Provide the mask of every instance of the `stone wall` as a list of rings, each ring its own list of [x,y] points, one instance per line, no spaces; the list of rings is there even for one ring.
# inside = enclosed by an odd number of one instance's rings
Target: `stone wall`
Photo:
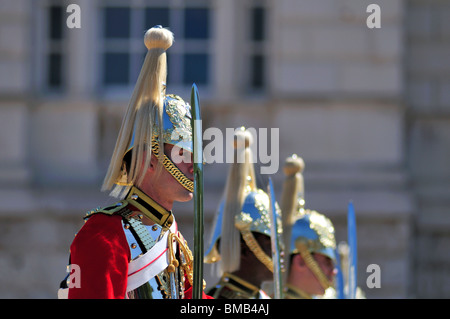
[[[445,62],[448,45],[448,3],[437,0],[432,6],[425,1],[377,0],[273,0],[267,2],[269,27],[268,56],[269,83],[266,95],[254,98],[243,95],[233,77],[236,66],[230,67],[230,62],[240,57],[240,42],[230,43],[240,23],[228,28],[227,23],[239,9],[240,1],[216,1],[215,6],[218,19],[214,20],[218,42],[214,44],[218,55],[213,87],[202,101],[204,127],[217,127],[223,130],[230,127],[280,128],[279,169],[272,177],[279,197],[284,176],[281,170],[285,158],[295,152],[305,160],[306,206],[328,215],[335,224],[338,242],[346,239],[346,210],[349,199],[355,204],[358,227],[358,283],[369,298],[441,297],[447,295],[445,247],[448,240],[448,222],[445,213],[448,209],[448,117],[448,66]],[[93,34],[71,34],[68,41],[71,75],[67,94],[58,98],[39,92],[33,80],[39,77],[30,63],[36,60],[30,36],[38,20],[37,11],[26,1],[0,1],[0,203],[0,298],[54,298],[60,281],[64,277],[70,243],[83,222],[81,218],[87,210],[110,203],[111,199],[98,190],[111,153],[127,100],[103,100],[96,95],[91,64],[87,63]],[[207,241],[215,209],[223,189],[228,168],[226,164],[212,164],[205,167],[205,228]],[[175,210],[182,231],[192,247],[192,203],[176,205]],[[365,24],[367,4],[378,2],[382,11],[382,29],[370,30]],[[381,289],[366,289],[367,267],[377,263],[381,269]],[[80,1],[86,26],[95,27],[95,1]],[[206,265],[205,274],[208,285],[216,280]]]
[[[448,269],[450,262],[445,251],[450,239],[450,200],[450,170],[448,165],[450,158],[449,148],[450,142],[450,33],[449,29],[450,5],[447,1],[419,1],[408,1],[408,13],[407,26],[409,31],[406,40],[406,72],[407,78],[405,96],[408,106],[408,144],[407,157],[418,205],[414,230],[414,274],[412,281],[414,295],[420,298],[448,298],[450,294]]]

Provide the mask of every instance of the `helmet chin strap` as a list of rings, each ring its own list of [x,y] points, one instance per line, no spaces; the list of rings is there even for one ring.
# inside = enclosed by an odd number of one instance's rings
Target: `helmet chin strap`
[[[184,173],[180,171],[176,165],[164,154],[163,155],[163,166],[184,188],[190,192],[194,192],[194,185],[193,181],[188,178]],[[159,146],[159,144],[155,138],[154,136],[152,139],[152,151],[157,158],[159,158],[160,151]]]
[[[297,243],[296,246],[298,250],[303,258],[306,264],[316,277],[319,282],[323,288],[324,290],[328,289],[331,285],[330,281],[327,278],[321,269],[316,261],[312,256],[308,249],[304,243]]]
[[[260,246],[250,230],[250,222],[237,218],[236,219],[235,224],[236,228],[241,232],[242,237],[249,248],[253,253],[258,260],[263,264],[273,273],[273,263],[272,259],[268,256]]]

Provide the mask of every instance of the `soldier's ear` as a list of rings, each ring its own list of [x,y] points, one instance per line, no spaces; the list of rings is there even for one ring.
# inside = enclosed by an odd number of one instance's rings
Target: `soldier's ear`
[[[293,264],[296,268],[301,270],[302,269],[306,269],[307,267],[307,266],[301,254],[296,254],[293,258]]]
[[[153,153],[153,151],[151,154],[150,165],[149,169],[153,171],[156,171],[156,169],[158,166],[158,159]]]

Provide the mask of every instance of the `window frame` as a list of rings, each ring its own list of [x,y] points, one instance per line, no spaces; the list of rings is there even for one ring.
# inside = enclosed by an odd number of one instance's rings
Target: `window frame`
[[[54,0],[43,0],[38,3],[33,2],[33,11],[36,12],[33,34],[37,40],[34,43],[34,49],[36,53],[32,59],[35,66],[35,73],[32,77],[32,85],[33,89],[44,94],[49,97],[55,97],[63,95],[67,93],[69,84],[67,67],[69,58],[68,53],[68,36],[65,23],[66,3]],[[49,30],[50,24],[50,8],[54,6],[62,8],[61,27],[61,39],[56,40],[51,39]],[[61,66],[60,71],[61,83],[59,87],[52,87],[49,82],[50,73],[49,64],[50,54],[59,54],[61,57]]]
[[[245,76],[245,95],[251,97],[264,96],[268,94],[270,88],[269,77],[269,62],[270,57],[269,50],[270,37],[269,28],[269,8],[266,0],[248,0],[243,3],[243,9],[246,19],[245,26],[246,32],[244,40],[244,64],[248,66]],[[264,18],[263,25],[263,39],[253,39],[253,13],[255,9],[262,9]],[[255,62],[254,58],[261,58],[263,67],[262,73],[262,85],[259,87],[253,85],[253,77],[255,76],[252,64]]]
[[[186,2],[177,0],[151,1],[132,0],[128,1],[123,0],[111,1],[99,1],[97,16],[99,16],[97,27],[98,31],[98,45],[96,57],[98,67],[97,90],[102,97],[107,98],[128,97],[135,85],[146,51],[143,41],[143,31],[140,27],[149,28],[153,26],[145,26],[146,12],[147,8],[167,8],[169,12],[170,29],[175,33],[175,42],[167,52],[168,58],[168,77],[167,82],[168,93],[175,93],[185,98],[190,97],[191,84],[183,83],[184,73],[176,71],[184,68],[183,62],[185,54],[196,53],[202,53],[208,56],[206,75],[207,80],[206,84],[196,83],[203,94],[213,90],[214,82],[213,75],[214,69],[213,20],[214,8],[212,3],[207,0],[198,0]],[[116,39],[106,39],[103,31],[105,24],[105,7],[126,7],[130,9],[131,20],[129,46],[123,52],[130,54],[129,80],[127,85],[105,85],[103,80],[104,54],[110,52],[108,48]],[[207,8],[209,16],[208,21],[209,37],[200,40],[184,38],[184,13],[186,8]],[[142,59],[137,59],[132,56],[138,56],[142,53]],[[173,78],[175,74],[179,74],[177,78]]]

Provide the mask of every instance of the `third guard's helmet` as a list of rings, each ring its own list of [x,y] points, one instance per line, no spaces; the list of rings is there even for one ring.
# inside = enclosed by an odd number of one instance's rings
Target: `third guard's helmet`
[[[314,210],[305,209],[304,190],[304,186],[302,172],[304,168],[304,163],[302,159],[295,154],[287,159],[284,168],[284,172],[286,176],[283,188],[282,203],[282,207],[284,238],[285,245],[289,247],[288,253],[290,256],[296,254],[301,254],[309,268],[310,268],[324,287],[324,289],[328,288],[330,284],[321,270],[311,256],[312,253],[320,253],[332,259],[335,264],[336,260],[335,252],[336,246],[334,227],[330,219]],[[288,263],[290,258],[285,259]],[[286,265],[288,269],[290,265]]]

